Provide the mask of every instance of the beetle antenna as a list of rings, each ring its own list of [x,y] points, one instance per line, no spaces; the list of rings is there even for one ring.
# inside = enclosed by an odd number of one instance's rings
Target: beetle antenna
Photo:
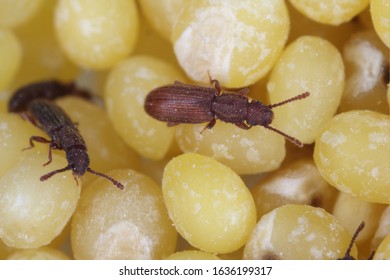
[[[310,94],[309,92],[305,92],[305,93],[298,95],[294,97],[278,103],[274,104],[268,105],[269,108],[272,108],[280,106],[290,102],[298,100],[303,99],[309,96]]]
[[[95,171],[88,167],[87,170],[89,172],[92,174],[102,177],[110,181],[117,187],[122,190],[124,189],[124,187],[120,182],[105,174]]]
[[[345,254],[345,257],[349,257],[350,255],[351,249],[352,251],[353,244],[354,244],[356,239],[359,234],[363,229],[365,225],[365,223],[363,220],[355,232],[352,238],[347,250]]]
[[[301,142],[297,139],[277,129],[271,126],[267,125],[264,126],[264,127],[273,131],[283,136],[287,139],[294,144],[299,147],[303,147],[303,143]]]
[[[373,260],[373,258],[376,252],[375,250],[372,250],[367,260]]]

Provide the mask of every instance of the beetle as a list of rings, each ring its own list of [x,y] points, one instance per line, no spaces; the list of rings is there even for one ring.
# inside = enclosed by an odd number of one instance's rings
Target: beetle
[[[30,147],[25,149],[29,149],[34,147],[34,142],[49,143],[49,150],[48,161],[44,165],[48,165],[52,160],[52,150],[56,149],[65,151],[68,164],[66,167],[53,171],[41,176],[40,180],[43,181],[48,179],[54,175],[71,169],[76,180],[87,172],[107,179],[120,189],[124,190],[124,186],[121,183],[107,175],[93,170],[89,167],[90,161],[87,151],[87,147],[85,141],[78,131],[77,126],[73,123],[68,115],[58,106],[49,100],[41,99],[36,99],[29,102],[27,107],[28,111],[24,113],[27,115],[27,119],[47,133],[50,138],[50,140],[40,136],[30,136]]]
[[[144,105],[144,109],[151,117],[164,122],[171,126],[183,123],[208,123],[204,129],[211,129],[215,124],[217,119],[228,123],[232,123],[243,129],[249,129],[253,126],[259,125],[271,130],[283,136],[297,146],[302,147],[303,145],[299,140],[271,126],[274,115],[272,109],[290,102],[306,98],[311,94],[307,92],[275,104],[265,105],[261,102],[256,100],[249,100],[247,96],[249,89],[245,88],[240,90],[236,93],[230,92],[222,92],[219,81],[209,78],[214,87],[207,87],[184,84],[176,81],[174,84],[163,86],[152,90],[146,97]]]
[[[91,99],[92,95],[87,91],[78,87],[77,87],[75,83],[63,83],[56,80],[45,80],[30,84],[26,86],[21,87],[17,89],[11,98],[8,103],[8,111],[16,113],[26,111],[28,106],[29,102],[35,99],[42,98],[49,100],[53,100],[67,95],[71,95],[76,96],[87,99]]]

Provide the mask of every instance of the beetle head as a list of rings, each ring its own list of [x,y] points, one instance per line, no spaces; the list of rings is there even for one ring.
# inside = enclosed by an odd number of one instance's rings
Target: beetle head
[[[89,157],[85,148],[75,148],[70,150],[66,152],[68,162],[72,169],[73,173],[74,176],[79,177],[85,174],[90,163]]]
[[[264,126],[266,126],[272,123],[274,115],[272,110],[267,106],[258,101],[254,100],[253,100],[248,104],[246,122],[247,120],[248,125],[253,126],[259,125]]]

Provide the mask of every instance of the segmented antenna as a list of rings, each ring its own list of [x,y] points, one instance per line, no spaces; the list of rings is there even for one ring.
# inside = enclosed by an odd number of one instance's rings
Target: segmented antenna
[[[283,101],[275,104],[271,104],[267,106],[270,108],[272,108],[280,106],[290,102],[298,100],[303,99],[309,96],[311,94],[308,92],[304,92],[306,93],[301,94],[289,99]]]
[[[344,256],[344,257],[338,259],[341,260],[354,260],[354,257],[351,256],[350,253],[357,237],[359,234],[363,229],[365,225],[365,223],[363,220],[355,232],[348,247]]]
[[[87,170],[89,172],[92,174],[102,177],[110,181],[117,187],[122,190],[124,189],[124,186],[118,181],[105,174],[95,171],[88,167]]]
[[[294,144],[299,147],[303,147],[303,143],[301,142],[297,139],[275,128],[271,126],[267,125],[263,127],[265,127],[283,136],[287,139]],[[272,108],[280,106],[290,102],[298,100],[303,99],[309,96],[310,94],[309,92],[305,92],[305,93],[298,95],[294,97],[275,104],[272,104],[268,105],[268,108]]]
[[[271,126],[267,125],[264,126],[264,127],[273,131],[283,136],[291,142],[299,147],[303,147],[303,143],[297,139],[277,129]]]
[[[41,179],[39,180],[44,181],[48,179],[54,175],[58,173],[64,172],[65,171],[73,169],[70,167],[72,166],[67,166],[61,169],[55,170],[44,175],[39,178]]]
[[[122,190],[124,189],[124,186],[118,181],[105,174],[95,171],[88,167],[87,170],[89,172],[92,174],[102,177],[108,180],[114,184],[117,187]],[[73,168],[71,166],[67,166],[61,169],[55,170],[44,175],[39,178],[41,179],[39,180],[44,181],[48,179],[54,175],[58,173],[64,172],[65,171],[70,170]],[[78,181],[76,177],[74,176],[75,179],[78,185]]]

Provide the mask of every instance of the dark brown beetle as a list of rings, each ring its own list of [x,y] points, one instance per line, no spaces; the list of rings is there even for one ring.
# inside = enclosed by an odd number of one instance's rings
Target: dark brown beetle
[[[62,83],[58,81],[54,80],[47,80],[30,84],[17,89],[11,98],[8,103],[8,112],[20,112],[27,111],[27,109],[29,102],[35,99],[42,98],[48,100],[52,100],[68,95],[76,96],[81,97],[87,99],[91,99],[91,94],[87,91],[83,89],[78,88],[74,83]]]
[[[297,96],[279,103],[270,105],[265,105],[259,101],[255,100],[249,101],[247,96],[249,89],[247,88],[242,89],[236,93],[228,92],[221,92],[221,88],[218,81],[210,79],[211,83],[214,84],[214,88],[190,85],[176,82],[174,84],[160,87],[153,90],[147,95],[144,106],[145,111],[151,116],[156,119],[168,123],[168,127],[182,123],[199,123],[208,122],[205,128],[211,129],[215,124],[217,119],[228,123],[232,123],[243,129],[249,129],[253,126],[259,125],[274,131],[283,136],[299,147],[304,146],[301,142],[295,138],[280,131],[270,125],[273,119],[273,113],[272,108],[283,105],[290,102],[308,97],[310,93],[306,92]]]
[[[100,176],[109,180],[116,186],[121,189],[125,187],[119,182],[109,176],[93,170],[89,166],[90,162],[86,145],[76,126],[62,109],[51,101],[40,99],[29,101],[28,106],[28,111],[24,113],[27,115],[27,119],[47,133],[52,140],[49,140],[40,136],[32,136],[30,139],[30,148],[35,147],[33,142],[48,143],[50,144],[48,162],[43,165],[48,165],[52,160],[52,149],[64,150],[66,154],[68,165],[61,169],[53,171],[41,177],[40,180],[43,181],[58,173],[60,173],[71,169],[76,180],[87,172]]]

